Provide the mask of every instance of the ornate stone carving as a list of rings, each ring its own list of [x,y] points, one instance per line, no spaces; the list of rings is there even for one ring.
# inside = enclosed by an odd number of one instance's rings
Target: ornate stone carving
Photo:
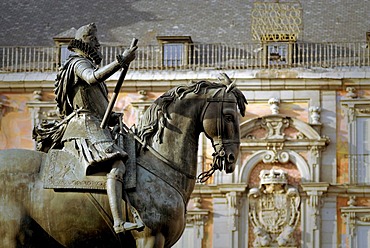
[[[285,151],[282,151],[284,144],[285,143],[273,143],[267,145],[267,150],[262,159],[264,163],[287,163],[289,160],[289,153]]]
[[[366,216],[359,217],[359,220],[363,222],[370,222],[370,215],[366,215]]]
[[[266,139],[284,139],[285,137],[284,131],[288,126],[289,128],[289,120],[286,118],[280,118],[282,117],[276,118],[271,117],[267,117],[262,119],[261,120],[261,126],[267,130],[267,135]]]
[[[268,102],[268,103],[270,106],[270,108],[272,112],[272,114],[279,114],[279,108],[280,110],[279,103],[280,105],[280,100],[276,98],[270,98]]]
[[[311,115],[311,124],[321,124],[320,121],[320,115],[321,109],[320,107],[312,106],[309,109],[309,111]]]
[[[253,227],[254,238],[253,247],[272,247],[279,246],[292,247],[295,245],[295,241],[292,237],[300,218],[300,197],[296,188],[287,184],[287,174],[284,170],[278,169],[272,169],[270,170],[262,170],[259,177],[261,179],[259,188],[251,188],[248,194],[249,202],[249,215]]]
[[[357,92],[356,94],[356,89],[353,87],[347,87],[346,90],[347,92],[346,97],[351,98],[353,99],[358,97]]]

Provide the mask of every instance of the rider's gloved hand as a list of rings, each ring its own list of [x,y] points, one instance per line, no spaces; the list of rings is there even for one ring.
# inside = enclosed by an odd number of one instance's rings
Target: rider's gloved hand
[[[110,118],[108,122],[108,125],[112,127],[116,125],[119,125],[120,121],[122,121],[123,114],[121,113],[112,112],[110,116]]]
[[[133,47],[128,49],[127,49],[121,54],[123,55],[118,55],[117,58],[118,61],[121,66],[121,67],[128,66],[128,64],[136,58],[136,51],[138,47],[136,46]]]

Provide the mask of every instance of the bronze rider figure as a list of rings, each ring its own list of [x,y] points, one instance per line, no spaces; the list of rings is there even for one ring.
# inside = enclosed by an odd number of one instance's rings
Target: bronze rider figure
[[[85,168],[91,167],[100,168],[105,167],[105,171],[109,172],[107,175],[107,193],[110,207],[114,221],[114,231],[118,233],[139,228],[138,224],[124,221],[122,214],[122,202],[123,176],[125,172],[125,165],[124,163],[127,159],[128,154],[114,142],[110,129],[107,127],[103,129],[100,124],[108,105],[108,93],[106,85],[104,81],[120,69],[135,59],[137,46],[127,49],[120,55],[118,55],[116,60],[100,68],[97,67],[102,60],[102,56],[99,50],[100,44],[97,38],[97,29],[95,24],[92,23],[81,27],[77,31],[75,37],[70,43],[68,49],[74,52],[66,62],[57,77],[55,91],[57,104],[62,117],[70,116],[74,112],[74,116],[69,120],[61,140],[64,150],[74,155],[84,164]],[[108,124],[112,127],[118,119],[118,115],[114,113]]]

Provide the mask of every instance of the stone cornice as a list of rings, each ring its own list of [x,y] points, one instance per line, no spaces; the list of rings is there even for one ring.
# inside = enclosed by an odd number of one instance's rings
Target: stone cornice
[[[211,196],[212,195],[223,195],[230,192],[237,192],[241,193],[245,192],[248,185],[246,184],[196,184],[194,190],[192,194],[193,196],[202,195],[202,196],[207,195]]]
[[[141,89],[156,91],[165,91],[172,87],[182,84],[188,83],[193,80],[217,80],[220,72],[226,72],[232,79],[236,80],[237,86],[242,90],[324,90],[338,90],[343,89],[343,86],[350,84],[359,88],[366,87],[370,87],[370,72],[362,68],[350,70],[305,70],[301,69],[291,70],[230,70],[223,71],[217,70],[191,71],[129,71],[123,86],[123,91],[136,92]],[[56,76],[56,72],[25,72],[23,73],[0,73],[0,91],[19,92],[31,92],[35,90],[52,90],[54,87],[54,80]],[[106,81],[109,88],[113,88],[118,80],[119,73],[115,73]],[[346,79],[351,79],[350,82]]]
[[[330,185],[327,192],[328,195],[341,196],[346,197],[355,195],[359,197],[370,197],[370,185],[366,185],[346,184],[330,184]]]

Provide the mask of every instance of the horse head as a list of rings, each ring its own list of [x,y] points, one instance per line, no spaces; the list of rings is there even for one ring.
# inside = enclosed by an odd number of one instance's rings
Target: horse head
[[[226,173],[232,173],[235,168],[235,164],[239,153],[240,141],[239,117],[238,106],[242,117],[245,113],[245,105],[247,102],[241,91],[235,87],[233,83],[228,84],[221,84],[209,93],[203,111],[201,121],[202,121],[203,131],[205,133],[206,137],[210,139],[215,152],[213,154],[213,169],[225,170]]]
[[[225,83],[205,81],[199,81],[186,85],[175,87],[164,94],[154,102],[144,114],[138,124],[138,134],[144,142],[145,145],[153,146],[160,153],[171,160],[179,160],[178,164],[185,164],[185,162],[196,160],[196,156],[193,156],[197,148],[198,135],[202,132],[211,140],[214,151],[213,158],[212,173],[217,169],[224,170],[228,173],[234,172],[236,160],[238,156],[240,144],[238,107],[241,115],[244,117],[246,100],[242,93],[231,81]],[[209,178],[211,174],[209,174],[203,178]],[[182,152],[175,152],[176,149]],[[178,147],[183,145],[183,149]],[[183,156],[183,160],[178,159]],[[188,156],[193,157],[190,160]]]

